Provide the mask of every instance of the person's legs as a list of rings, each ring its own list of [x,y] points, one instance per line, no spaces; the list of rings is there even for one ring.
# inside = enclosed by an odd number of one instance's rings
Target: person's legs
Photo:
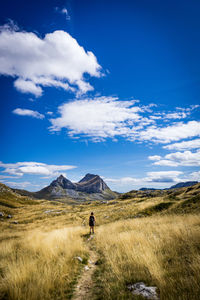
[[[92,232],[94,235],[94,226],[92,226]]]

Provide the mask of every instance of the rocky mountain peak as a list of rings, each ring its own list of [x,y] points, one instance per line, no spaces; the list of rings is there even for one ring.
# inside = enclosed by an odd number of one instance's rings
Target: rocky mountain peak
[[[80,180],[77,184],[78,189],[82,191],[84,191],[88,193],[101,193],[105,190],[109,190],[109,188],[103,180],[99,175],[96,175],[88,173],[89,174],[86,174],[84,178]]]
[[[62,175],[61,175],[49,185],[54,186],[59,186],[63,188],[64,189],[71,189],[75,188],[75,186],[72,182]]]
[[[100,176],[88,173],[84,177],[84,178],[77,183],[74,183],[69,180],[62,175],[61,174],[58,178],[51,182],[51,184],[40,191],[38,193],[42,195],[44,197],[46,193],[47,194],[53,197],[63,197],[67,195],[79,197],[80,192],[81,193],[85,193],[89,194],[98,193],[103,195],[104,191],[111,192],[109,188]],[[112,200],[113,195],[109,196]]]
[[[95,178],[98,179],[102,179],[98,176],[100,175],[96,175],[88,173],[83,177],[85,178],[82,178],[79,182],[79,183],[86,182],[87,182]]]

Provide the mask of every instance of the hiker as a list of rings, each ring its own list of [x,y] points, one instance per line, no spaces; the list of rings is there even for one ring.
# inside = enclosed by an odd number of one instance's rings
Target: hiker
[[[92,211],[91,214],[89,218],[90,233],[90,234],[93,233],[94,235],[94,231],[95,219],[94,214]]]

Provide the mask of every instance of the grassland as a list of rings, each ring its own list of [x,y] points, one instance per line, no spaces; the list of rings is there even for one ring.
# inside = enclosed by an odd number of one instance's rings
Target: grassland
[[[25,196],[21,196],[4,186],[0,184],[0,211],[5,214],[0,219],[1,232],[0,237],[0,299],[24,300],[49,299],[71,299],[80,274],[89,257],[89,247],[92,247],[99,257],[99,261],[93,279],[93,299],[133,299],[132,295],[127,288],[127,284],[143,281],[147,284],[157,285],[161,299],[199,299],[200,289],[200,220],[199,216],[200,208],[200,183],[193,187],[180,189],[161,193],[157,191],[149,192],[143,192],[133,191],[123,195],[119,198],[105,203],[101,201],[81,203],[80,205],[66,204],[51,201],[31,199]],[[95,237],[90,245],[86,241],[85,237],[88,232],[88,216],[91,211],[94,211],[97,222]],[[83,258],[83,263],[76,259],[77,255]],[[9,213],[12,218],[6,218]]]
[[[101,226],[98,230],[96,237],[96,248],[100,254],[103,262],[96,274],[96,283],[98,288],[97,299],[116,299],[116,294],[119,299],[132,299],[132,296],[126,288],[128,284],[142,281],[149,285],[157,286],[160,292],[161,299],[199,299],[200,291],[200,285],[199,281],[200,275],[200,219],[198,215],[172,216],[156,216],[132,220],[120,221],[114,223]]]

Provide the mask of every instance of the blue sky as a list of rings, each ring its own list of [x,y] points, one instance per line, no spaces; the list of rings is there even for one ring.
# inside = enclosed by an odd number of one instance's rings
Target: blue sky
[[[200,42],[199,38],[200,22],[200,1],[128,1],[79,0],[63,1],[8,1],[1,4],[0,15],[0,64],[1,114],[0,181],[13,187],[24,188],[28,190],[38,190],[48,184],[60,174],[65,174],[71,181],[78,181],[87,173],[99,174],[113,190],[123,192],[144,187],[164,188],[185,180],[200,180],[200,122],[199,118],[200,70]]]

